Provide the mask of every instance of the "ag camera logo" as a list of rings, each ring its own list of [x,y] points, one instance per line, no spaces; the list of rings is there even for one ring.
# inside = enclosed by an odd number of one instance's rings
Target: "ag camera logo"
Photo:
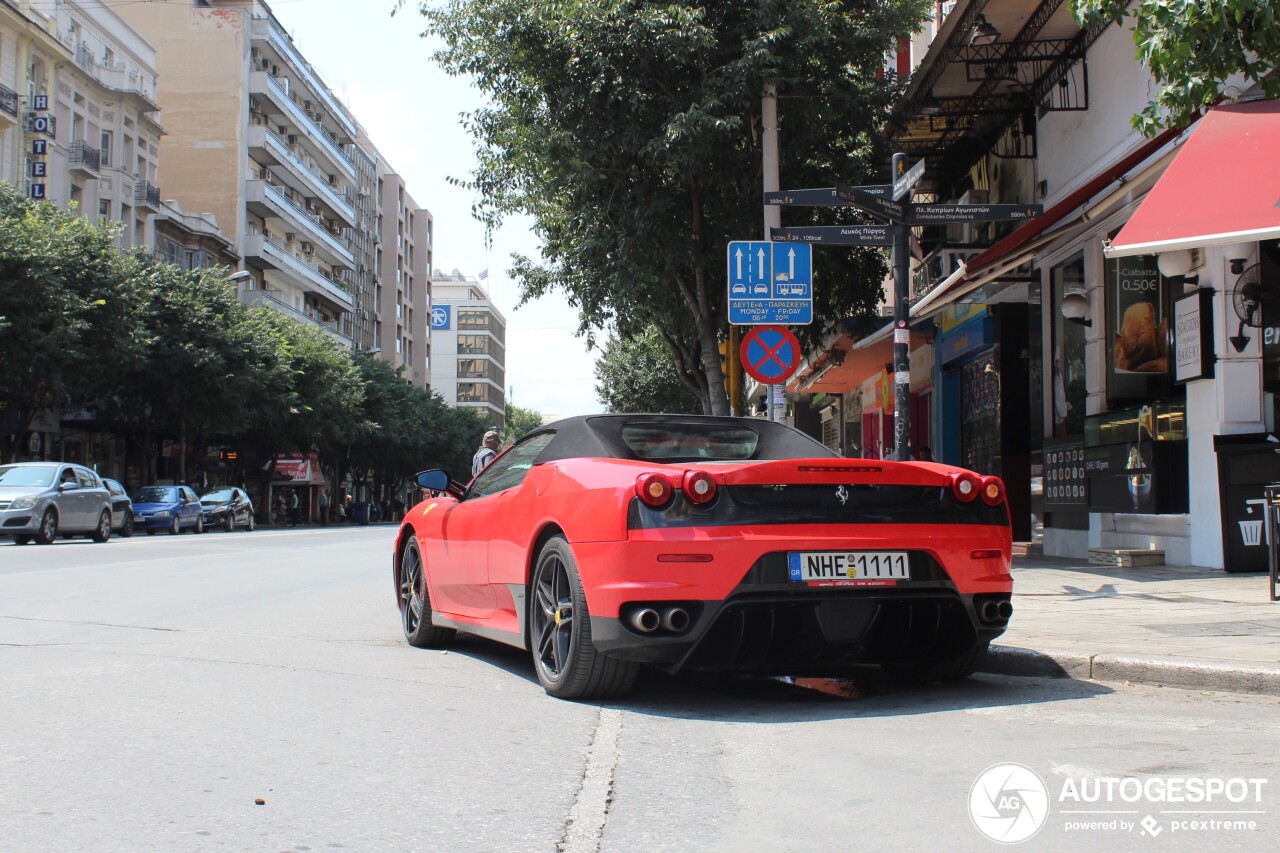
[[[992,766],[979,775],[971,788],[968,802],[970,815],[975,828],[990,840],[1006,844],[1015,844],[1028,840],[1037,834],[1047,821],[1049,810],[1049,798],[1047,786],[1041,777],[1031,769],[1020,764],[1007,763]]]

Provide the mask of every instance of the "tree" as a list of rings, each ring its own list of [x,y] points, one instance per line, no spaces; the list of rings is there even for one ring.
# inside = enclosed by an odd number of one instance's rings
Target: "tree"
[[[776,85],[780,98],[783,186],[829,186],[838,180],[858,182],[875,162],[882,121],[901,90],[896,80],[883,74],[885,51],[916,28],[931,4],[924,0],[709,0],[682,2],[643,0],[450,0],[437,8],[421,3],[429,34],[441,37],[445,46],[435,57],[449,73],[471,76],[493,105],[465,117],[480,161],[470,180],[481,196],[473,212],[492,228],[508,213],[529,213],[543,242],[542,261],[516,256],[511,271],[525,301],[560,290],[579,311],[580,331],[590,339],[608,326],[630,338],[655,321],[678,375],[709,413],[726,414],[729,409],[716,345],[725,319],[727,241],[761,236],[761,96],[766,83]],[[836,320],[874,306],[884,272],[882,256],[873,250],[832,250],[818,256],[815,338]],[[809,211],[800,217],[833,221],[849,213]]]
[[[623,338],[615,334],[608,341],[601,357],[595,364],[596,392],[608,411],[616,413],[631,412],[698,413],[702,407],[697,397],[679,380],[670,349],[666,347],[658,331],[651,327],[635,337]]]
[[[515,441],[543,425],[543,415],[535,410],[527,409],[508,403],[506,407],[506,432],[508,441]]]
[[[1260,83],[1267,99],[1280,98],[1280,79],[1272,73],[1280,62],[1280,3],[1275,0],[1221,0],[1213,3],[1157,0],[1072,0],[1073,13],[1083,26],[1105,25],[1109,20],[1121,25],[1128,16],[1133,19],[1137,57],[1150,71],[1159,85],[1156,95],[1132,121],[1134,128],[1147,136],[1155,136],[1162,128],[1186,126],[1199,115],[1200,110],[1218,101],[1229,78],[1239,74]]]
[[[115,245],[116,232],[49,204],[33,202],[21,197],[11,184],[0,182],[0,366],[0,407],[18,412],[13,441],[21,440],[39,413],[81,402],[114,381],[122,365],[139,353],[135,283]],[[0,458],[12,459],[15,448],[9,445]]]

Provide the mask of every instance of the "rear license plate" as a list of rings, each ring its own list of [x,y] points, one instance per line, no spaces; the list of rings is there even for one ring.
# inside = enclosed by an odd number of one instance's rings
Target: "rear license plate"
[[[789,573],[791,581],[816,586],[892,586],[899,580],[909,579],[908,553],[904,552],[888,551],[873,551],[831,552],[788,552]]]

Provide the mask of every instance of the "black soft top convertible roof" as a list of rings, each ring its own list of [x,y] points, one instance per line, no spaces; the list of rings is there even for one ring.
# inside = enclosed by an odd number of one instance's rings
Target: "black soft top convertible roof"
[[[757,443],[750,460],[767,460],[834,457],[838,455],[810,437],[788,426],[761,419],[667,414],[613,414],[579,416],[563,419],[537,431],[532,436],[554,430],[555,436],[535,459],[534,464],[563,459],[594,457],[636,460],[643,458],[632,450],[621,434],[625,426],[663,427],[679,437],[682,426],[689,427],[688,433],[701,433],[709,427],[726,427],[751,430],[757,435]],[[677,459],[649,461],[682,461]]]

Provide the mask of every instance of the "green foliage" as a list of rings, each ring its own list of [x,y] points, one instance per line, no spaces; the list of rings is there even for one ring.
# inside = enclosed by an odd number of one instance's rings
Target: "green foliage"
[[[558,290],[579,310],[580,331],[589,337],[610,326],[628,338],[657,321],[682,379],[709,412],[728,412],[716,342],[725,318],[727,242],[761,236],[761,95],[767,82],[778,86],[783,186],[802,187],[861,181],[874,163],[882,122],[900,90],[897,81],[882,74],[886,49],[916,28],[931,4],[922,0],[772,0],[748,5],[731,0],[449,0],[442,5],[420,4],[430,34],[444,39],[436,58],[449,73],[470,76],[492,104],[464,118],[476,145],[478,165],[469,182],[481,195],[473,212],[491,228],[512,212],[530,214],[543,244],[541,261],[516,256],[510,274],[520,282],[524,301]],[[815,336],[834,321],[872,306],[885,270],[879,253],[867,249],[819,252]],[[796,214],[796,222],[835,221],[848,213],[812,211]]]
[[[597,396],[604,402],[607,411],[617,413],[701,413],[703,409],[699,400],[680,379],[669,349],[656,329],[650,328],[631,338],[612,335],[595,367]]]
[[[1273,72],[1280,63],[1280,23],[1277,19],[1278,3],[1273,0],[1138,0],[1072,0],[1072,12],[1083,26],[1094,26],[1132,18],[1138,59],[1149,69],[1159,85],[1156,95],[1132,121],[1134,128],[1147,136],[1154,136],[1163,128],[1185,126],[1220,98],[1228,79],[1238,74],[1260,83],[1267,98],[1280,98],[1280,80]]]
[[[508,441],[513,442],[543,425],[543,415],[537,411],[520,407],[508,402],[506,406],[505,432]]]

